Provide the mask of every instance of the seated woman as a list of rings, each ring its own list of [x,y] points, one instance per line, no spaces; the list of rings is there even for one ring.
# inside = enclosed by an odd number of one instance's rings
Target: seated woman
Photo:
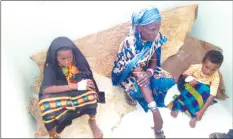
[[[99,102],[99,91],[95,81],[93,77],[92,72],[87,61],[84,56],[71,40],[65,37],[57,37],[51,44],[48,50],[44,70],[44,76],[39,95],[39,104],[43,120],[46,128],[49,134],[50,138],[60,138],[58,134],[62,132],[64,128],[72,123],[72,120],[87,113],[90,116],[89,121],[90,126],[92,131],[95,138],[102,138],[103,135],[100,129],[96,123],[95,118],[97,106],[97,102]]]
[[[171,116],[175,118],[177,117],[179,111],[184,112],[189,115],[191,119],[189,123],[190,127],[194,128],[196,125],[197,120],[201,120],[204,113],[210,104],[212,104],[217,93],[218,88],[220,79],[218,71],[223,61],[223,56],[221,52],[215,50],[211,50],[206,53],[206,54],[203,59],[201,64],[197,64],[191,65],[189,69],[183,73],[179,79],[178,84],[178,88],[180,91],[180,95],[174,97],[176,98],[167,106],[172,110],[171,112]]]
[[[163,121],[159,111],[156,107],[164,107],[164,98],[169,88],[175,85],[175,81],[171,75],[171,74],[160,68],[161,50],[162,46],[168,39],[159,32],[161,24],[161,17],[159,12],[157,8],[142,9],[139,13],[134,13],[132,16],[132,26],[129,34],[124,40],[121,45],[115,61],[114,62],[114,66],[112,70],[112,79],[113,85],[120,85],[125,90],[126,94],[126,98],[129,103],[135,105],[135,99],[142,106],[145,112],[147,112],[149,108],[153,114],[155,135],[160,137],[164,137],[162,129]]]

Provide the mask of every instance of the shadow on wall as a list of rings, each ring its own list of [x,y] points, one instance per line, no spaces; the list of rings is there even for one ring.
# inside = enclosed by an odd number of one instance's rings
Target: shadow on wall
[[[32,131],[35,126],[30,119],[30,116],[26,109],[29,97],[32,95],[29,88],[33,83],[33,77],[39,75],[39,71],[33,61],[31,61],[29,57],[33,54],[48,47],[51,42],[55,37],[63,35],[75,40],[81,37],[110,27],[122,22],[128,21],[133,11],[149,5],[154,5],[161,9],[170,8],[179,5],[184,5],[192,3],[204,3],[199,5],[201,6],[206,3],[206,8],[210,9],[210,11],[204,11],[204,7],[200,12],[199,17],[201,21],[197,21],[194,27],[195,29],[203,32],[201,33],[192,31],[192,35],[204,40],[212,35],[216,35],[214,38],[205,40],[209,42],[213,42],[216,46],[227,46],[227,50],[231,48],[228,41],[226,45],[219,41],[215,44],[215,40],[222,40],[220,33],[223,34],[228,33],[225,37],[230,37],[226,40],[232,40],[232,33],[229,33],[232,29],[228,30],[227,26],[231,27],[232,23],[230,19],[232,19],[232,16],[221,16],[227,13],[230,8],[229,3],[225,2],[190,2],[167,1],[161,2],[157,1],[139,2],[118,2],[92,2],[92,5],[88,2],[44,2],[40,1],[34,2],[2,2],[2,48],[3,68],[2,77],[4,81],[2,90],[3,118],[2,125],[4,128],[2,137],[33,137],[33,132]],[[210,26],[207,21],[213,21],[210,23],[216,23],[225,24],[223,31],[219,28],[219,33],[211,33],[216,30],[216,26]],[[224,78],[231,74],[232,69],[231,65],[232,61],[223,64],[230,67],[221,70],[228,74],[224,74]],[[7,108],[9,97],[15,104],[14,110]],[[226,80],[228,93],[232,91],[230,85],[232,84],[232,80]],[[228,59],[233,59],[230,57],[232,51],[228,51],[227,52],[225,47],[223,49],[225,54]],[[228,21],[223,23],[223,20],[217,20],[213,13],[214,12],[220,15],[221,19]],[[205,16],[208,16],[212,18],[207,20],[201,14],[205,12]],[[213,6],[220,9],[214,11],[210,8]],[[203,29],[198,23],[207,24]],[[209,30],[211,35],[205,33],[205,29]],[[227,3],[225,6],[229,8],[225,8],[222,3]],[[85,8],[88,6],[91,12]],[[207,5],[213,3],[212,6]],[[120,6],[122,10],[118,10]],[[93,16],[94,12],[97,16]],[[15,130],[14,134],[11,133]]]

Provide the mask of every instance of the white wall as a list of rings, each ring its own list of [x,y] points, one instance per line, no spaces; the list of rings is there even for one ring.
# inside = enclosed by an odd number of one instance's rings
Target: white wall
[[[46,2],[40,1],[17,2],[11,1],[5,1],[0,3],[2,4],[2,54],[2,62],[3,66],[2,75],[2,117],[2,137],[32,137],[35,125],[31,117],[26,110],[26,105],[28,104],[28,100],[32,93],[29,88],[32,83],[33,85],[33,77],[39,75],[39,71],[34,62],[30,60],[29,56],[48,47],[50,43],[55,37],[64,35],[74,40],[91,33],[108,28],[117,24],[130,20],[131,14],[133,11],[149,5],[155,5],[161,10],[172,7],[194,3],[212,3],[210,2],[175,1],[177,2],[170,1],[158,2],[160,1],[126,2],[98,1],[94,2],[72,1],[67,2],[63,1]],[[213,31],[210,36],[204,35],[205,31],[202,31],[203,35],[193,32],[191,33],[217,45],[222,46],[226,49],[231,49],[232,44],[228,43],[229,42],[222,43],[223,36],[216,32],[225,32],[220,29],[227,30],[228,26],[231,27],[232,22],[221,26],[208,26],[210,31]],[[226,8],[221,6],[216,11],[212,10],[208,12],[203,12],[200,7],[200,13],[198,18],[206,25],[209,20],[220,23],[219,19],[225,19],[223,10],[219,10],[222,8]],[[207,20],[203,18],[202,12],[211,17],[211,19]],[[225,70],[227,74],[224,74],[225,77],[232,73],[227,67]],[[232,80],[227,84],[228,92],[232,91],[230,87]],[[213,15],[211,16],[212,11],[219,14],[217,18]],[[14,106],[9,107],[9,100],[13,102]],[[198,22],[193,26],[199,30],[199,26]],[[225,54],[230,56],[232,51]],[[232,31],[230,36],[224,36],[227,37],[232,38]],[[216,3],[214,8],[219,7]],[[225,64],[225,66],[230,66],[231,62],[230,64]],[[210,10],[211,6],[207,6]],[[211,36],[215,36],[212,39]]]
[[[223,49],[224,61],[224,62],[220,70],[223,74],[223,77],[226,89],[226,93],[228,94],[229,98],[227,101],[224,101],[226,107],[232,115],[232,61],[232,1],[223,2],[221,1],[217,1],[215,2],[204,2],[199,6],[198,17],[194,25],[190,34],[195,37],[202,40],[209,42]]]

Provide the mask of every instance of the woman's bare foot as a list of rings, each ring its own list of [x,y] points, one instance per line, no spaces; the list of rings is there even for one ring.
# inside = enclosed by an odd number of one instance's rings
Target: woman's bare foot
[[[127,92],[126,94],[125,92],[125,97],[128,104],[134,106],[136,106],[137,102],[137,101],[132,99]]]
[[[96,120],[89,119],[89,121],[88,121],[93,134],[94,138],[103,138],[103,133],[102,132],[96,123]]]
[[[155,138],[161,138],[159,139],[163,138],[166,138],[164,134],[163,130],[159,131],[154,131],[155,135]]]
[[[195,128],[197,120],[197,118],[192,118],[189,123],[189,124],[191,128]]]
[[[177,118],[179,112],[177,111],[171,111],[170,114],[173,118]]]
[[[165,137],[164,133],[162,129],[157,131],[156,132],[155,127],[152,127],[150,128],[154,130],[155,138],[165,138]]]

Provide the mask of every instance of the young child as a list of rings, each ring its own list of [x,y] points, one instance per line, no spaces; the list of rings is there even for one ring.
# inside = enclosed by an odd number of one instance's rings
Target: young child
[[[167,106],[172,110],[171,112],[171,116],[175,118],[177,117],[178,113],[178,111],[184,112],[190,116],[191,116],[191,120],[190,120],[189,124],[191,128],[195,128],[197,120],[201,120],[204,113],[208,107],[213,101],[217,93],[218,88],[220,79],[218,71],[223,61],[223,56],[221,52],[215,50],[211,50],[206,53],[206,54],[203,59],[201,64],[195,64],[190,66],[188,70],[183,73],[180,77],[178,83],[178,88],[180,92],[179,96],[175,96],[175,99]]]

